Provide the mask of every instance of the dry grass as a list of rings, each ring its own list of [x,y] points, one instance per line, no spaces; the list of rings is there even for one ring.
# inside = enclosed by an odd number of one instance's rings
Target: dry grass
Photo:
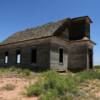
[[[28,84],[33,83],[34,85],[35,81],[37,81],[37,77],[32,78],[32,79],[25,78],[23,77],[24,78],[20,77],[10,77],[12,78],[8,77],[4,76],[5,77],[0,77],[0,100],[37,100],[37,97],[33,97],[29,98],[25,97],[23,94],[25,88]]]
[[[2,86],[0,90],[4,90],[11,91],[15,89],[15,85],[13,84],[5,84],[3,87]]]
[[[0,100],[38,100],[38,97],[32,96],[33,97],[28,97],[23,94],[25,91],[25,87],[29,86],[31,84],[35,84],[38,80],[41,84],[40,78],[42,74],[41,73],[38,75],[36,74],[32,75],[34,74],[29,75],[28,73],[31,73],[28,71],[23,72],[28,74],[25,74],[25,78],[23,73],[22,75],[20,71],[21,70],[17,71],[21,74],[19,76],[17,72],[17,76],[16,77],[15,73],[11,74],[11,69],[9,72],[6,68],[6,71],[3,69],[6,74],[2,73],[4,74],[0,75]],[[65,76],[72,75],[73,78],[77,78],[75,79],[76,81],[74,82],[79,82],[75,85],[78,87],[78,91],[74,97],[74,99],[70,99],[70,98],[67,100],[100,100],[100,69],[96,69],[95,71],[91,71],[85,72],[87,71],[80,73],[73,73],[75,74],[71,73],[67,72],[68,73],[61,74],[59,75]],[[26,77],[27,76],[29,77]],[[70,77],[69,78],[70,80]],[[52,81],[52,78],[51,79]]]

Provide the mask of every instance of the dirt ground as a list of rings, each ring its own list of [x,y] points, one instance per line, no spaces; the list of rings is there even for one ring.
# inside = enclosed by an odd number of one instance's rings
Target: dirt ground
[[[9,76],[11,77],[7,76],[0,76],[0,100],[38,100],[38,98],[36,97],[26,97],[24,93],[25,91],[25,87],[31,83],[35,83],[38,79],[38,77],[36,77],[36,76],[30,79],[28,78],[21,77],[17,77],[13,76],[14,77]],[[85,100],[100,100],[100,80],[96,79],[94,80],[90,80],[82,84],[81,83],[80,90],[82,90],[82,94],[85,93],[89,98],[87,99]],[[4,87],[8,84],[10,84],[15,86],[16,87],[12,90],[2,89],[2,87]],[[89,99],[90,97],[92,98],[90,99]],[[82,100],[84,100],[83,98]]]
[[[78,87],[80,87],[81,91],[85,91],[82,93],[85,93],[87,97],[88,96],[90,98],[92,98],[87,100],[100,100],[100,80],[99,79],[95,79],[93,80],[89,80],[82,84],[80,84],[82,85]]]
[[[0,100],[37,100],[37,97],[26,97],[24,94],[25,87],[29,84],[32,83],[36,82],[37,78],[34,78],[30,80],[31,79],[16,77],[1,77],[0,75]],[[5,85],[10,84],[15,86],[16,87],[12,90],[1,89],[3,88],[1,87],[7,86]]]

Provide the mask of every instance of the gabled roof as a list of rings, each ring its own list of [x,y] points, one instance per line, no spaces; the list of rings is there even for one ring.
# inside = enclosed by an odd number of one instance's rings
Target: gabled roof
[[[4,44],[13,43],[17,42],[27,40],[41,38],[50,36],[54,35],[54,34],[63,24],[64,23],[68,20],[66,19],[61,20],[56,22],[50,23],[44,24],[46,25],[39,26],[35,28],[26,29],[26,30],[14,33],[13,35],[9,37],[1,43]]]
[[[0,45],[12,43],[15,43],[23,41],[28,40],[36,39],[43,38],[47,37],[52,36],[59,33],[60,32],[61,33],[64,28],[68,26],[66,25],[69,24],[70,20],[74,21],[78,21],[77,22],[81,20],[87,19],[91,22],[92,22],[90,18],[87,16],[82,16],[84,17],[71,18],[73,19],[68,18],[55,22],[44,24],[44,25],[33,28],[27,29],[23,31],[17,32],[12,35],[2,42],[1,41]],[[59,31],[60,30],[62,31]]]

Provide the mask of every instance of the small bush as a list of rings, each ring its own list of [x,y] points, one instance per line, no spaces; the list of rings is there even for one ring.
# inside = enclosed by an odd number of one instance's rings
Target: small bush
[[[13,67],[8,68],[8,71],[11,72],[15,72],[17,68],[16,68],[12,66]]]
[[[11,84],[7,84],[3,87],[1,88],[4,90],[10,91],[15,89],[15,85]]]
[[[100,65],[95,65],[94,68],[99,69],[100,69]]]
[[[1,76],[3,74],[13,74],[11,73],[16,74],[17,74],[21,76],[30,76],[31,74],[31,70],[27,69],[18,68],[13,66],[8,68],[2,68],[4,67],[0,68],[0,72]]]
[[[58,97],[57,92],[56,90],[52,90],[52,89],[46,92],[46,93],[41,95],[39,99],[42,100],[60,100],[56,98],[58,98],[57,95]]]
[[[9,72],[8,68],[5,68],[1,67],[0,70],[0,74],[4,74]]]
[[[75,77],[78,78],[79,78],[78,81],[83,82],[87,80],[94,79],[100,79],[100,72],[91,70],[92,71],[86,71],[77,73]]]
[[[31,73],[32,72],[28,69],[24,69],[23,72],[23,73],[25,76],[29,76]]]
[[[31,84],[27,87],[26,88],[26,95],[29,96],[39,96],[42,92],[42,86],[38,83],[34,85],[32,84]]]
[[[52,100],[56,100],[59,96],[60,99],[60,97],[62,98],[64,97],[65,99],[65,95],[68,93],[73,93],[73,94],[77,91],[76,84],[74,78],[70,75],[66,76],[62,75],[60,75],[56,72],[52,71],[48,71],[48,72],[43,73],[43,79],[41,79],[36,83],[32,85],[29,85],[26,89],[26,95],[29,96],[35,96],[33,95],[37,96],[41,96],[41,100],[50,100],[52,97]]]
[[[46,87],[46,90],[50,88],[51,89],[57,89],[58,93],[60,94],[64,94],[69,91],[72,92],[74,92],[76,89],[76,84],[73,76],[69,74],[70,75],[64,76],[66,75],[60,75],[56,72],[50,71],[45,74],[44,87]]]

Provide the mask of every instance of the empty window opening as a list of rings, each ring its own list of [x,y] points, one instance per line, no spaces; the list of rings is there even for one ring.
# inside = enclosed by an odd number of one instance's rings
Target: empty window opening
[[[16,63],[19,64],[21,63],[21,55],[20,50],[17,50],[16,53]]]
[[[5,52],[5,56],[4,63],[7,64],[8,62],[8,52]]]
[[[32,63],[36,63],[37,61],[37,49],[32,49],[31,54],[31,61]]]
[[[61,47],[59,50],[59,62],[62,63],[63,63],[63,49]]]

